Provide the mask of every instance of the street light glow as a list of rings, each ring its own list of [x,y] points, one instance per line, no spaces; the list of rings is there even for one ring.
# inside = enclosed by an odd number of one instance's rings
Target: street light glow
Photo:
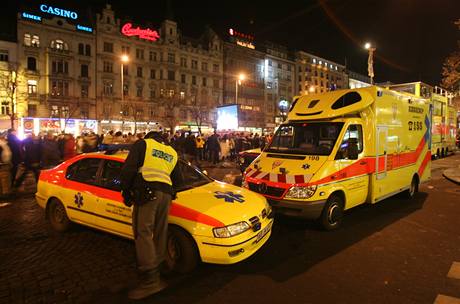
[[[242,73],[240,74],[239,75],[239,80],[241,81],[245,80],[246,76],[246,75]]]
[[[367,50],[371,48],[371,43],[370,42],[366,42],[364,46],[365,49]]]
[[[124,54],[121,56],[121,60],[123,63],[127,63],[129,60],[129,59],[128,55]]]

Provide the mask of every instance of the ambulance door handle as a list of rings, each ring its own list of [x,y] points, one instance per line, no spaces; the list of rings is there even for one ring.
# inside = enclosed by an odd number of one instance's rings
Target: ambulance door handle
[[[362,161],[358,164],[362,165],[366,165],[368,163],[366,161]]]

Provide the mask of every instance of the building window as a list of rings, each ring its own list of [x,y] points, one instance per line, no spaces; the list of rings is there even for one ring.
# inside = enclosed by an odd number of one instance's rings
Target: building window
[[[185,74],[181,74],[181,83],[186,83],[186,75]]]
[[[28,57],[27,60],[27,69],[32,71],[36,71],[37,68],[36,63],[36,58],[32,57]],[[1,54],[0,56],[0,61],[1,59]]]
[[[113,71],[113,63],[108,61],[104,61],[103,64],[103,71],[107,73],[112,73]]]
[[[105,82],[103,88],[104,95],[109,96],[113,95],[113,84],[110,82]]]
[[[52,117],[54,118],[59,117],[59,109],[57,105],[52,105],[50,111],[51,118]]]
[[[142,59],[143,61],[144,57],[144,50],[140,49],[136,49],[136,58],[138,59]]]
[[[124,54],[128,55],[130,52],[130,47],[126,46],[122,46],[122,54]]]
[[[183,67],[187,67],[187,59],[185,57],[181,57],[180,62],[180,66]]]
[[[123,71],[123,75],[128,75],[129,67],[129,66],[125,64],[124,63],[122,67]]]
[[[196,70],[198,67],[198,61],[196,60],[192,60],[191,63],[191,68]]]
[[[91,56],[91,46],[88,44],[86,44],[85,47],[85,55],[87,56]]]
[[[137,77],[143,77],[143,71],[142,67],[137,67]]]
[[[150,89],[150,99],[154,99],[156,96],[155,97],[156,94],[155,89]]]
[[[154,117],[155,111],[153,107],[150,107],[149,110],[149,117],[152,118]]]
[[[180,118],[183,120],[187,120],[187,112],[184,110],[180,110]]]
[[[1,114],[4,115],[9,115],[10,113],[10,106],[8,101],[2,101],[1,104]]]
[[[68,74],[68,62],[63,60],[59,60],[55,61],[52,61],[52,73],[54,74],[59,73]]]
[[[207,84],[207,79],[208,78],[204,77],[202,79],[202,86],[206,86]]]
[[[160,70],[160,79],[163,79],[163,70]]]
[[[168,53],[168,62],[171,63],[175,63],[175,54],[173,53]]]
[[[174,81],[175,79],[175,72],[173,71],[168,70],[168,80]]]
[[[121,114],[124,116],[128,116],[129,114],[129,109],[128,105],[122,105],[121,108]]]
[[[9,51],[7,50],[0,50],[0,61],[7,62],[9,61]]]
[[[87,64],[82,64],[81,67],[81,77],[89,77],[88,66]]]
[[[80,55],[84,55],[84,45],[83,43],[79,43],[78,46],[78,54]]]
[[[37,92],[37,80],[29,80],[27,81],[28,89],[28,95],[31,96],[36,96]]]
[[[58,39],[51,41],[51,48],[57,50],[61,51],[68,50],[68,45],[62,40]]]
[[[82,84],[81,87],[81,97],[83,98],[87,98],[88,96],[88,85],[86,84]]]
[[[183,100],[185,99],[185,93],[186,92],[182,91],[180,93],[180,99]]]
[[[218,73],[219,71],[219,65],[217,64],[213,64],[213,71],[214,73]]]
[[[24,45],[28,46],[39,47],[39,36],[37,35],[26,34],[28,33],[24,34]]]
[[[80,112],[81,118],[85,119],[89,117],[89,108],[87,104],[83,104],[85,105],[81,105],[80,110]]]
[[[143,95],[143,89],[142,85],[138,85],[136,89],[136,96],[138,97],[142,97]]]
[[[128,96],[129,90],[129,85],[125,83],[123,86],[123,94],[124,96]]]
[[[152,61],[157,61],[157,53],[152,51],[150,51],[149,54],[149,60]]]
[[[196,77],[194,74],[192,77],[192,85],[196,85]]]
[[[69,84],[67,81],[59,80],[52,80],[51,83],[51,96],[57,97],[64,96],[69,96]]]
[[[113,53],[113,43],[105,42],[104,42],[103,46],[103,50],[104,52]]]
[[[150,77],[151,79],[155,79],[156,77],[156,70],[155,69],[151,69],[150,72]]]
[[[31,117],[35,117],[37,114],[37,106],[35,105],[29,104],[28,107],[28,116]]]
[[[219,80],[218,79],[214,79],[213,82],[213,87],[215,88],[219,88]]]
[[[202,62],[202,71],[206,71],[207,73],[208,69],[208,64],[206,62]]]
[[[31,35],[27,33],[25,34],[24,35],[24,45],[29,46],[31,46]]]
[[[267,82],[266,88],[268,89],[272,89],[272,82]]]
[[[271,66],[272,66],[272,60],[268,60],[268,65]]]
[[[164,97],[165,95],[165,90],[164,89],[160,89],[160,97]]]
[[[168,90],[168,95],[167,96],[171,98],[174,97],[175,93],[176,92],[172,89],[169,89],[171,90]]]

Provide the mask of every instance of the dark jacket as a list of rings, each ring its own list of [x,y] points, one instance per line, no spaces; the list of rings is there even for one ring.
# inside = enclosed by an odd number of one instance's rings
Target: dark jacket
[[[42,144],[41,147],[41,166],[44,168],[49,168],[55,166],[60,163],[61,157],[59,149],[58,142],[54,140],[50,139],[45,139]]]
[[[8,145],[11,151],[12,155],[12,163],[13,165],[17,165],[21,163],[22,162],[21,145],[21,144],[19,140],[15,135],[10,133],[7,136]]]
[[[209,150],[214,151],[220,151],[220,146],[217,135],[215,134],[214,134],[210,136],[207,141],[207,146]]]

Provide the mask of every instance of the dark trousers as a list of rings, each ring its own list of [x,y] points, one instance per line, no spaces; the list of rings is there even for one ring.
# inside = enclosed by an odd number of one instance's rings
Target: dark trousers
[[[38,180],[40,172],[40,168],[38,163],[34,164],[26,163],[24,165],[24,169],[23,171],[16,180],[14,184],[15,187],[19,187],[22,183],[26,177],[28,172],[31,171],[34,175],[36,183]]]
[[[16,174],[17,174],[19,164],[17,164],[13,163],[11,169],[11,181],[13,185],[14,183],[16,178]]]
[[[219,151],[217,150],[213,150],[209,151],[211,152],[211,157],[213,164],[217,164],[219,161]]]
[[[155,191],[154,199],[141,205],[134,205],[133,214],[133,230],[135,238],[135,242],[138,270],[143,273],[150,272],[158,272],[161,264],[164,260],[166,255],[167,241],[168,217],[172,196],[171,195],[160,191]]]

